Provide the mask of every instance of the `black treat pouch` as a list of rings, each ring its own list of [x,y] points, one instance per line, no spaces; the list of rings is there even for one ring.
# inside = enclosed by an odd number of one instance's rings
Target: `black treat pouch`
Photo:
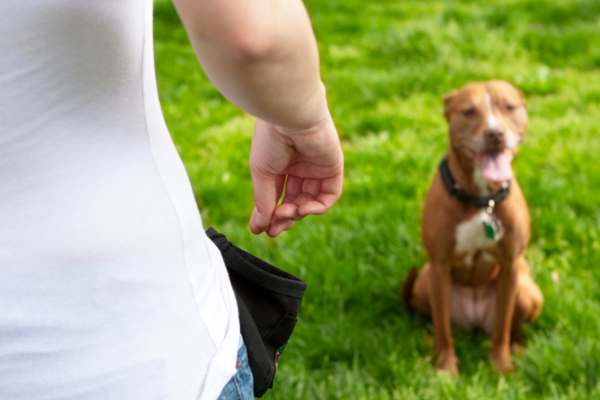
[[[235,246],[213,228],[209,228],[206,233],[219,249],[224,259],[237,300],[239,312],[241,331],[248,353],[249,363],[254,379],[254,396],[261,397],[272,386],[279,358],[285,348],[297,321],[297,315],[307,286],[306,282],[270,264]]]

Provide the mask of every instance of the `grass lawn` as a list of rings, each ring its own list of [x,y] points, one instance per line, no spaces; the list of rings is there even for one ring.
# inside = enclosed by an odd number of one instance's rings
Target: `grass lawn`
[[[277,239],[252,236],[246,225],[253,205],[251,182],[247,164],[254,119],[229,104],[208,81],[198,65],[170,1],[158,0],[155,11],[156,56],[161,99],[167,122],[190,175],[206,227],[213,226],[227,234],[235,243],[306,280],[309,284],[296,328],[268,399],[600,399],[600,38],[600,1],[531,0],[474,2],[458,1],[306,0],[318,40],[330,105],[341,136],[346,157],[344,195],[327,216],[307,218]],[[419,236],[422,201],[447,143],[446,126],[441,114],[441,95],[470,81],[505,78],[525,91],[530,109],[530,132],[513,164],[531,210],[533,235],[526,256],[546,299],[541,318],[526,330],[528,352],[516,361],[518,372],[512,376],[497,376],[488,358],[490,341],[480,333],[454,332],[461,375],[457,380],[437,376],[433,366],[432,324],[424,317],[409,315],[398,300],[398,290],[408,270],[427,260]]]

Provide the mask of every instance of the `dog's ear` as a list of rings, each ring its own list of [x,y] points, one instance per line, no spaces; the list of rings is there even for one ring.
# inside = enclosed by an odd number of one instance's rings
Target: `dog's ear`
[[[522,103],[526,110],[528,110],[528,107],[527,102],[526,102],[524,93],[519,89],[516,89],[522,102]]]
[[[452,90],[452,91],[442,96],[442,100],[444,101],[444,116],[448,121],[449,119],[450,105],[452,101],[456,96],[458,92],[457,90]]]

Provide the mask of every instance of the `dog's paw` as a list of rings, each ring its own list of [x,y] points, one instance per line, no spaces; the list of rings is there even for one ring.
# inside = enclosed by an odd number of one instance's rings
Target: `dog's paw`
[[[447,374],[454,377],[459,377],[459,372],[457,364],[458,364],[458,360],[454,352],[455,351],[441,351],[437,358],[437,366],[438,372],[443,374]]]
[[[493,361],[495,367],[500,373],[505,374],[514,373],[514,366],[512,362],[511,357],[510,351],[507,347],[506,349],[502,348],[503,349],[493,349],[490,355]]]
[[[525,346],[519,343],[512,343],[511,346],[511,354],[514,355],[522,357],[524,354],[526,349]]]

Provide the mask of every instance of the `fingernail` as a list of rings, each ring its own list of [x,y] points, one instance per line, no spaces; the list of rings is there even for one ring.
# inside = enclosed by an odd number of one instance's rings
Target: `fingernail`
[[[270,224],[265,227],[263,227],[263,224],[267,221],[264,221],[264,218],[261,213],[257,212],[256,218],[256,222],[257,228],[259,231],[260,232],[265,232],[270,228]]]
[[[261,213],[257,211],[256,218],[256,223],[258,226],[262,226],[264,221],[263,222],[263,217]]]

